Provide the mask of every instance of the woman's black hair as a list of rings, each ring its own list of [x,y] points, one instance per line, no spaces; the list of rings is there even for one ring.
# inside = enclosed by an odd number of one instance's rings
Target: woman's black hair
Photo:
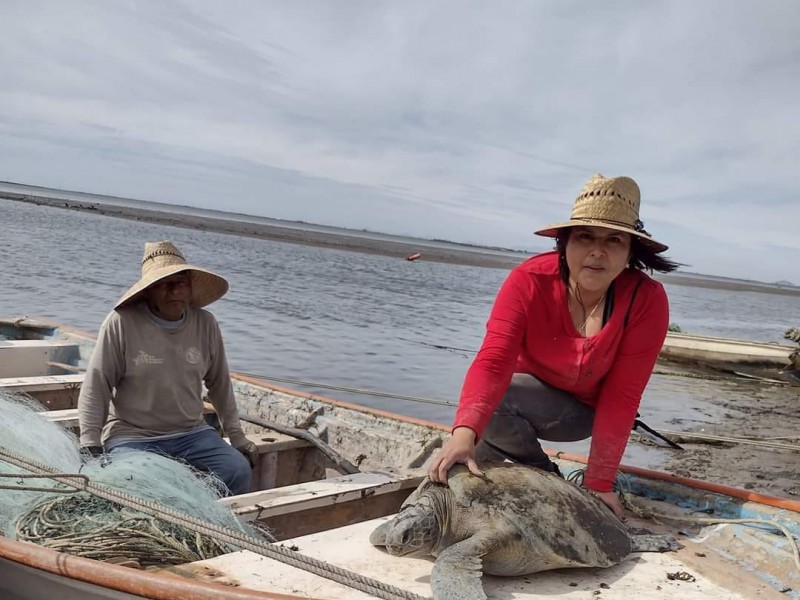
[[[682,265],[668,258],[654,252],[642,243],[637,235],[631,235],[631,256],[628,263],[627,268],[640,270],[657,271],[664,273],[672,272]],[[566,259],[566,248],[569,237],[573,228],[566,227],[560,229],[556,237],[556,247],[559,259],[559,269],[561,277],[565,284],[569,286],[569,270]]]

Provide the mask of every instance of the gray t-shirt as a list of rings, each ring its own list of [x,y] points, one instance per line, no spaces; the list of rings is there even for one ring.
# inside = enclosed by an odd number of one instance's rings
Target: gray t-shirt
[[[102,324],[80,393],[78,403],[81,446],[113,445],[115,441],[156,438],[189,432],[204,427],[202,391],[204,381],[208,391],[208,395],[233,446],[240,446],[246,441],[241,427],[219,326],[211,313],[201,309],[188,309],[183,323],[174,329],[167,329],[157,323],[144,301],[111,312]]]

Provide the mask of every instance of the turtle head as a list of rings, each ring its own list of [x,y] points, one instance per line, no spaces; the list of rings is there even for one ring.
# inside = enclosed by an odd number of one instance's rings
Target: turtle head
[[[387,552],[392,555],[399,556],[416,554],[421,555],[429,554],[438,541],[440,531],[439,524],[432,506],[427,503],[418,503],[405,506],[401,510],[393,519],[382,524],[370,534],[370,543],[376,546],[384,546]]]

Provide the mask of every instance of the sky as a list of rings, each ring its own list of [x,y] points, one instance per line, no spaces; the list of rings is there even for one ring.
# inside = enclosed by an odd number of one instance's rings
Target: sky
[[[592,173],[633,176],[642,189],[641,217],[648,232],[671,247],[667,255],[692,272],[800,284],[800,176],[800,3],[795,0],[639,0],[594,2],[565,0],[422,1],[118,0],[0,0],[0,180],[397,234],[538,251],[553,245],[531,232],[567,218],[575,197]]]

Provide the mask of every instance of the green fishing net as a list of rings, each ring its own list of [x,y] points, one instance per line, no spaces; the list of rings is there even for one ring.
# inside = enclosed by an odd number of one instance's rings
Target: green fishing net
[[[179,564],[214,557],[233,549],[208,537],[85,492],[62,493],[70,488],[57,480],[0,477],[0,531],[7,537],[29,541],[60,551],[101,560],[137,563],[142,566]],[[199,472],[187,464],[154,453],[132,452],[94,459],[83,465],[76,435],[40,415],[44,408],[28,398],[0,390],[0,449],[15,452],[63,473],[80,473],[96,484],[126,493],[209,523],[253,534],[224,506],[217,502],[224,487],[213,476]],[[30,472],[6,461],[0,454],[0,472],[18,475]],[[49,488],[53,491],[31,490],[25,488]]]

